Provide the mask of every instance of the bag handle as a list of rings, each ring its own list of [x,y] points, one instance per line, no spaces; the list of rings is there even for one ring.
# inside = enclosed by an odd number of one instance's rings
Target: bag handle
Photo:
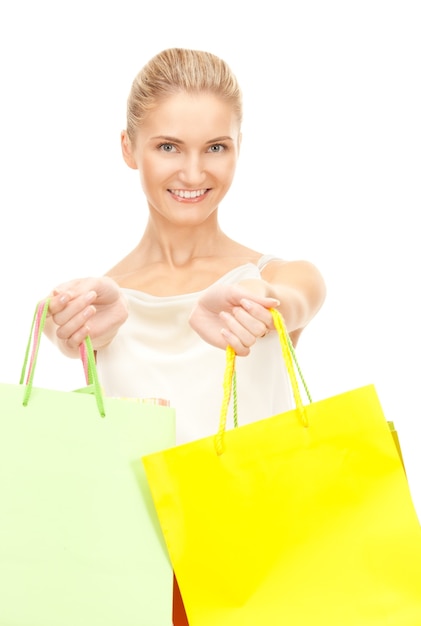
[[[298,412],[300,420],[304,427],[308,427],[309,423],[301,396],[296,370],[303,386],[308,400],[311,404],[312,399],[297,360],[295,351],[281,315],[276,309],[270,308],[275,328],[278,333],[283,357],[286,365],[287,371],[293,394],[296,408]],[[229,403],[230,403],[232,389],[234,394],[234,423],[237,427],[237,412],[235,378],[235,365],[236,355],[234,350],[231,346],[227,346],[226,353],[226,364],[223,382],[223,396],[218,431],[215,437],[215,447],[218,455],[222,454],[224,450],[224,434],[226,430],[226,426]]]
[[[47,299],[38,303],[35,310],[25,353],[24,360],[21,372],[20,384],[25,384],[25,390],[23,400],[23,405],[27,406],[32,392],[33,382],[41,338],[47,317],[50,300]],[[103,397],[98,377],[94,352],[89,335],[80,346],[80,353],[85,373],[86,384],[91,387],[96,399],[98,410],[101,416],[105,418],[105,411]]]

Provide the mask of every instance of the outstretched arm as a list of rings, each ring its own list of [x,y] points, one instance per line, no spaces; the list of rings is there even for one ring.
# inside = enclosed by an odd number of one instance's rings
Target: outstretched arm
[[[270,308],[277,308],[283,317],[292,341],[295,346],[301,333],[323,304],[326,292],[324,280],[315,266],[305,261],[287,262],[273,261],[263,270],[261,279],[246,280],[236,285],[215,285],[206,290],[197,303],[190,317],[190,324],[202,338],[213,345],[224,349],[230,344],[239,356],[246,356],[257,339],[274,330]]]

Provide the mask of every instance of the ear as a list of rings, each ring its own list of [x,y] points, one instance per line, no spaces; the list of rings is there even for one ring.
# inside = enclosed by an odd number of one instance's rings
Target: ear
[[[130,168],[134,169],[138,169],[132,153],[132,146],[130,138],[129,138],[126,130],[121,131],[121,144],[122,154],[125,162]]]

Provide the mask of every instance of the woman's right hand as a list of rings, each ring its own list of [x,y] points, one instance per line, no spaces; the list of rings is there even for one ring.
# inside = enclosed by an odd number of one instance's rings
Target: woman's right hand
[[[122,324],[126,321],[128,314],[127,302],[118,284],[109,277],[97,277],[72,280],[56,287],[50,295],[49,311],[45,328],[46,335],[58,345],[63,352],[69,356],[79,356],[78,350],[80,345],[89,334],[94,350],[103,347],[111,341]]]

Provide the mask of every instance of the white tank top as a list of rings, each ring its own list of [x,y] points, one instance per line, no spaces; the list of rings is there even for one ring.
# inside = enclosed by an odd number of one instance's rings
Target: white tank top
[[[165,297],[158,297],[131,289],[123,289],[129,304],[129,316],[110,345],[98,351],[97,358],[99,378],[107,396],[144,398],[153,397],[167,399],[176,412],[176,441],[180,444],[217,433],[223,393],[223,379],[225,367],[225,351],[212,346],[203,340],[193,331],[188,322],[189,315],[201,292]],[[278,336],[273,332],[255,342],[248,357],[236,357],[238,422],[241,425],[293,409],[292,396]],[[264,255],[256,265],[248,263],[232,270],[219,279],[216,284],[234,284],[245,279],[260,278],[260,271],[274,256]],[[232,427],[232,406],[226,428]]]

